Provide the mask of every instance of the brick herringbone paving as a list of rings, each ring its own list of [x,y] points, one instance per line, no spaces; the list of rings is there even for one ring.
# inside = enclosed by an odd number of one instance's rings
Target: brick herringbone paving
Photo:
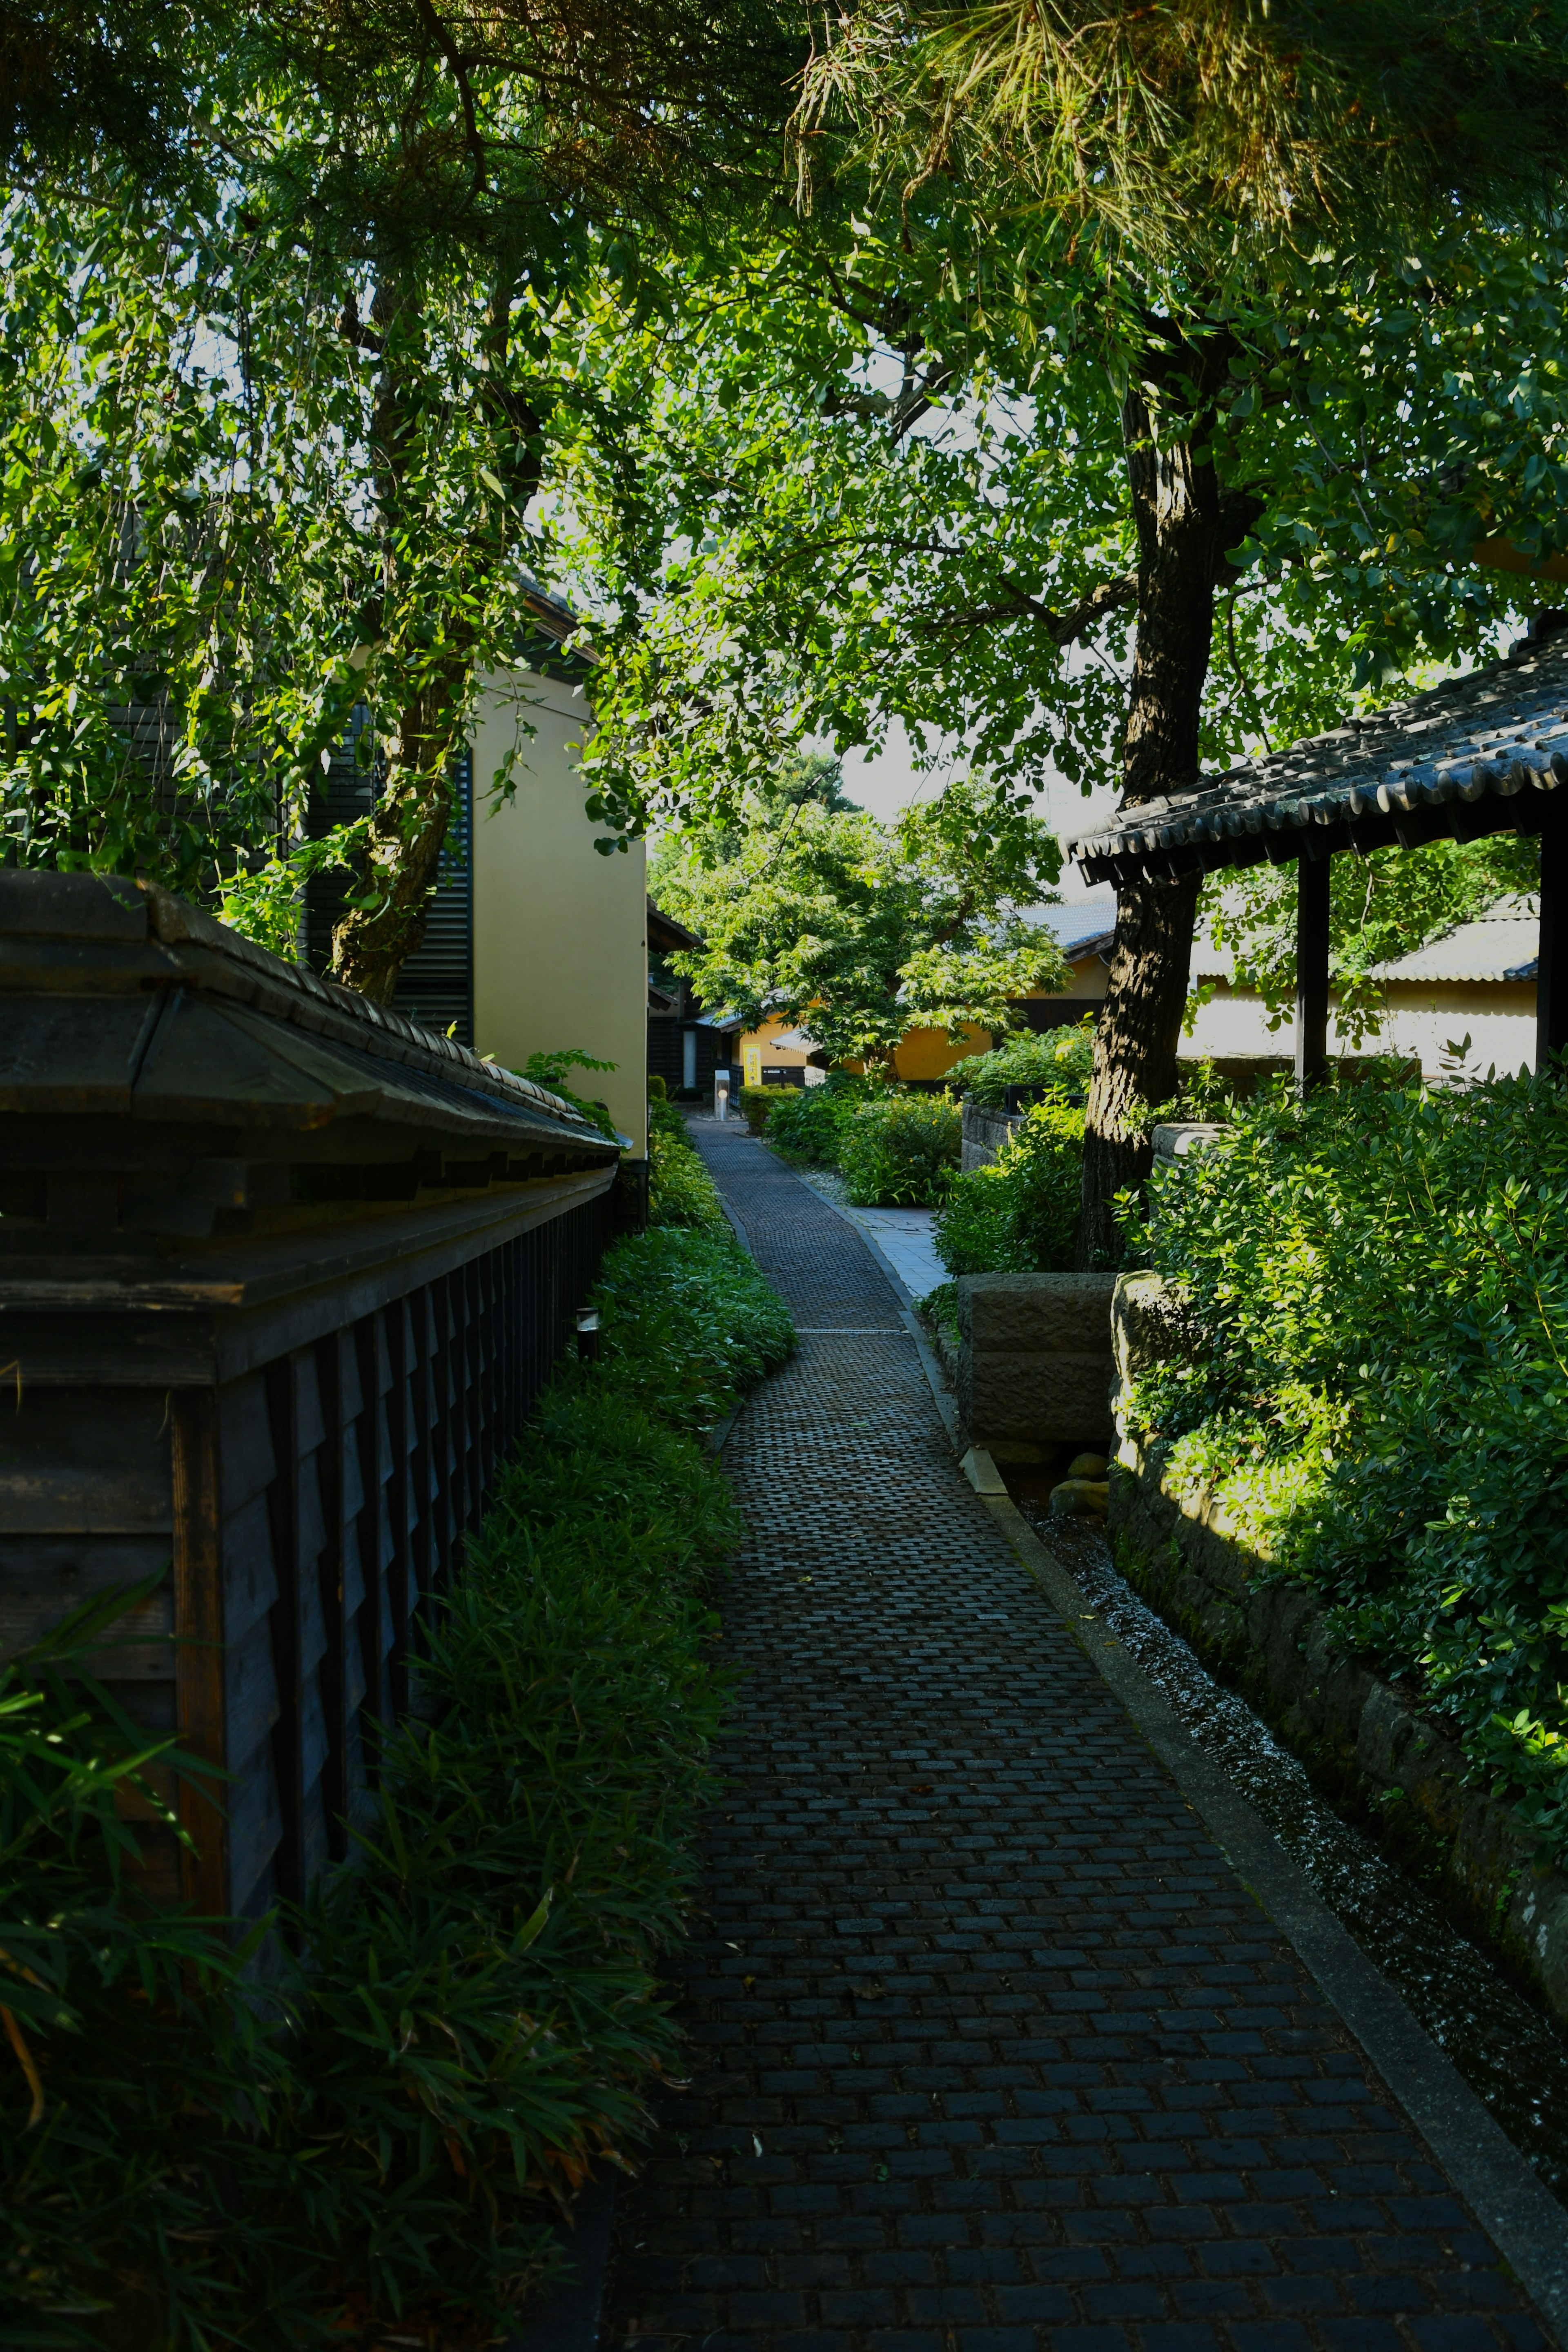
[[[953,1464],[888,1284],[855,1232],[758,1145],[711,1126],[696,1136],[756,1253],[805,1328],[796,1360],[748,1406],[725,1451],[752,1531],[724,1604],[725,1650],[745,1675],[720,1762],[728,1788],[706,1836],[708,1935],[684,1955],[690,2088],[670,2100],[647,2172],[622,2200],[618,2272],[603,2341],[713,2352],[1479,2352],[1544,2342],[1497,2256],[1338,2021],[1016,1559]]]

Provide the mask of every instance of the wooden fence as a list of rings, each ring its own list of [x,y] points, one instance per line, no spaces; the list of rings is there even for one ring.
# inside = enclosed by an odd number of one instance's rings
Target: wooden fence
[[[247,1919],[303,1891],[374,1802],[374,1726],[404,1708],[421,1631],[567,1333],[620,1214],[616,1148],[556,1098],[376,1007],[267,956],[163,893],[88,877],[0,873],[0,1645],[13,1651],[103,1588],[169,1570],[98,1667],[128,1711],[227,1776],[177,1791],[189,1848],[150,1822],[143,1839],[149,1892]]]

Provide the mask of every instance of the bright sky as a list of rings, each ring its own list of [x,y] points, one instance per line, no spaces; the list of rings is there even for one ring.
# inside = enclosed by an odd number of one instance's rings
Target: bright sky
[[[941,788],[942,772],[916,773],[908,739],[902,728],[895,721],[885,750],[874,755],[847,754],[843,762],[844,788],[848,796],[882,820],[889,818],[914,799],[929,797]],[[1037,811],[1061,837],[1086,832],[1115,813],[1115,793],[1108,789],[1085,798],[1068,779],[1053,776],[1037,802]],[[1058,890],[1065,902],[1084,896],[1087,887],[1073,866],[1065,866]],[[950,749],[953,767],[963,762],[963,744],[955,739]]]

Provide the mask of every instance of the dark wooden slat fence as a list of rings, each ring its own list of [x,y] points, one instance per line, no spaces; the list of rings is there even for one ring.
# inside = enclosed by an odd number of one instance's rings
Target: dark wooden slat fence
[[[163,894],[89,877],[0,874],[0,1358],[20,1383],[0,1442],[0,1644],[20,1647],[88,1594],[168,1566],[165,1581],[100,1669],[129,1710],[228,1776],[178,1793],[190,1850],[153,1828],[144,1837],[150,1893],[253,1920],[342,1857],[375,1800],[375,1727],[407,1708],[421,1638],[624,1212],[615,1148],[562,1103],[408,1022],[271,959]]]

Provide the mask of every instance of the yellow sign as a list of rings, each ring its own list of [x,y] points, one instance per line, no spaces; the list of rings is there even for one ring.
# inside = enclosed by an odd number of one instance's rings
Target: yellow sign
[[[759,1087],[763,1084],[762,1068],[762,1054],[760,1045],[748,1045],[743,1050],[743,1064],[744,1084],[750,1087]]]

